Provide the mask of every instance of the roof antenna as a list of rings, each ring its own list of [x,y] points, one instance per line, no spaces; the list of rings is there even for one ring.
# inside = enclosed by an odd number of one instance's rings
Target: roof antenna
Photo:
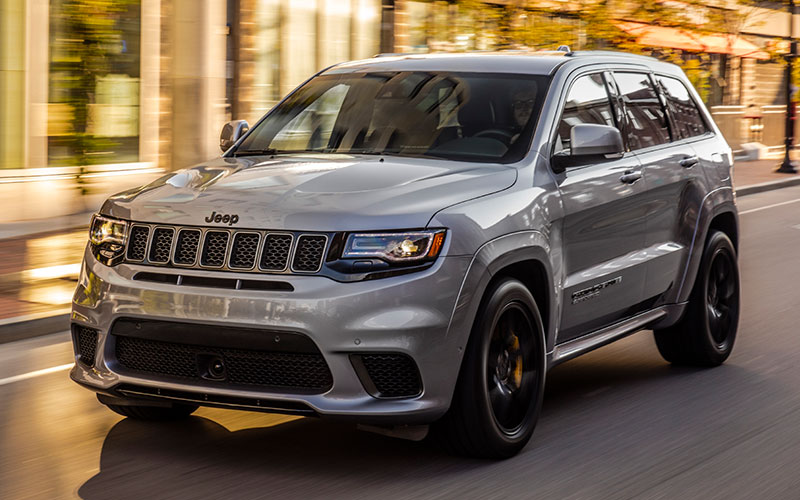
[[[555,50],[560,51],[569,54],[572,52],[569,46],[567,45],[561,45]]]

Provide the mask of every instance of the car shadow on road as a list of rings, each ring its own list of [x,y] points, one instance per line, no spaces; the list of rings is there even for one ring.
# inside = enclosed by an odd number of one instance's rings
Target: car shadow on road
[[[448,455],[430,442],[410,442],[359,431],[351,424],[321,419],[305,418],[269,427],[253,427],[232,431],[212,420],[196,416],[181,422],[149,423],[126,419],[119,422],[108,432],[101,451],[99,472],[80,487],[77,494],[86,499],[162,497],[187,498],[292,498],[373,497],[377,491],[393,491],[389,496],[407,497],[424,496],[424,485],[462,485],[465,477],[484,478],[475,482],[475,488],[494,482],[508,467],[528,469],[554,482],[568,480],[575,472],[572,466],[603,447],[603,440],[620,440],[604,434],[610,421],[631,418],[666,434],[658,439],[675,440],[669,433],[686,436],[686,431],[669,425],[659,428],[657,418],[673,410],[674,395],[723,377],[729,383],[752,380],[753,373],[728,365],[712,371],[672,367],[652,357],[628,356],[629,352],[617,350],[600,356],[588,356],[556,368],[549,377],[543,414],[533,442],[517,457],[505,462],[473,460]],[[724,393],[720,402],[710,402],[691,413],[701,420],[714,411],[715,404],[727,404]],[[580,440],[594,433],[597,442],[588,447]],[[559,452],[561,464],[549,459]],[[749,392],[747,384],[739,384],[740,391]],[[571,455],[563,455],[563,449],[572,449]],[[633,417],[631,407],[640,413]]]

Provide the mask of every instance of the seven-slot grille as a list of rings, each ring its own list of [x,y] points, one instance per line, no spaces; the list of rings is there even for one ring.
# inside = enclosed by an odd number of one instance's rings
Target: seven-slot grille
[[[316,234],[243,230],[139,224],[134,223],[129,234],[126,258],[128,262],[156,265],[246,272],[293,273],[316,273],[321,269],[328,244],[328,235]]]

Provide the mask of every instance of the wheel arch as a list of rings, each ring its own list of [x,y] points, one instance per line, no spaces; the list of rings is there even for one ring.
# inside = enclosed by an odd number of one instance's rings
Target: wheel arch
[[[459,347],[465,348],[482,302],[491,285],[503,277],[512,277],[522,282],[531,293],[536,301],[543,324],[545,335],[545,345],[547,352],[551,351],[554,337],[557,300],[555,294],[553,266],[550,259],[550,249],[547,239],[539,231],[523,231],[502,236],[484,244],[473,257],[472,262],[462,285],[451,320],[449,332],[454,335],[459,335]]]
[[[717,230],[724,232],[731,240],[738,254],[739,244],[739,232],[738,213],[733,198],[732,190],[728,188],[720,188],[707,195],[701,207],[701,211],[692,243],[692,249],[685,270],[680,290],[676,302],[686,302],[693,288],[707,240],[712,231]]]

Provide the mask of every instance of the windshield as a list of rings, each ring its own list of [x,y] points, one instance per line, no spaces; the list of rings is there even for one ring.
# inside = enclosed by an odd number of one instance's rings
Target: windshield
[[[272,111],[235,150],[235,156],[299,152],[367,154],[441,158],[468,161],[508,163],[518,161],[527,153],[548,83],[548,77],[534,75],[403,71],[336,74],[313,78]]]

